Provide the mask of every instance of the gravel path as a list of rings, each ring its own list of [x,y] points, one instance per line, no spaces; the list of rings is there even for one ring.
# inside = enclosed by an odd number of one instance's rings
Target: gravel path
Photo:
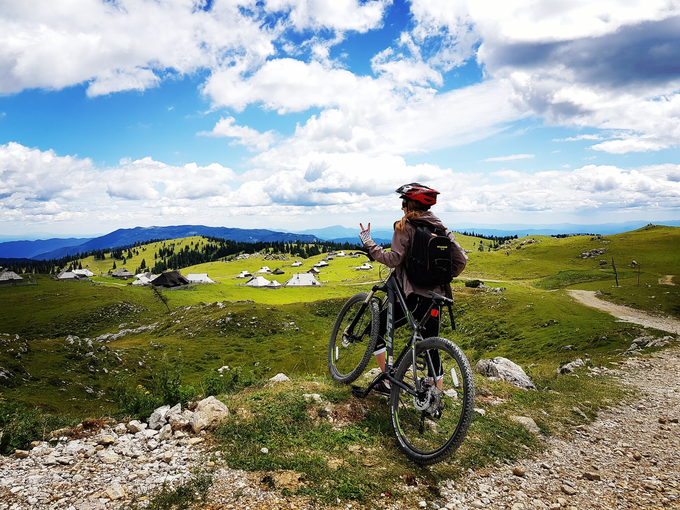
[[[673,333],[680,334],[680,322],[676,319],[668,317],[653,316],[642,311],[608,302],[597,298],[595,292],[582,290],[568,290],[569,294],[583,304],[609,313],[620,319],[621,321],[639,324],[643,326]]]
[[[597,420],[590,425],[577,427],[570,439],[548,439],[546,452],[538,457],[501,468],[479,471],[454,484],[450,483],[443,493],[446,509],[485,508],[521,510],[526,509],[635,509],[680,508],[680,427],[677,422],[680,414],[680,349],[674,347],[643,358],[627,358],[615,373],[623,384],[638,388],[645,393],[639,400],[602,412]]]

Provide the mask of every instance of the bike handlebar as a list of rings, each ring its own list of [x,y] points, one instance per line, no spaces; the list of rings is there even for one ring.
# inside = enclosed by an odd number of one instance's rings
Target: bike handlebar
[[[352,249],[352,250],[361,252],[365,254],[368,257],[370,261],[375,261],[375,260],[371,255],[368,249],[362,245],[361,245],[356,244]]]
[[[453,304],[453,300],[444,296],[441,295],[433,291],[429,291],[428,293],[432,296],[433,300],[439,304]]]

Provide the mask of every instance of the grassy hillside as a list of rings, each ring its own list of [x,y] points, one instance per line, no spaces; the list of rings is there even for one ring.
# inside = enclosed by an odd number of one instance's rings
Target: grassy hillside
[[[323,500],[367,498],[397,485],[405,462],[394,446],[384,401],[372,397],[358,404],[347,389],[331,383],[326,371],[327,338],[343,302],[354,293],[367,290],[380,278],[378,265],[371,271],[355,270],[366,258],[336,258],[318,275],[322,288],[253,289],[234,277],[244,270],[255,272],[263,266],[283,269],[285,275],[266,277],[284,283],[293,273],[306,271],[324,255],[306,258],[300,268],[291,268],[295,256],[276,261],[259,254],[241,260],[213,262],[180,269],[182,273],[207,273],[216,283],[160,293],[106,276],[93,277],[92,282],[57,282],[46,276],[35,276],[37,285],[0,288],[0,366],[13,375],[0,380],[0,430],[48,430],[49,416],[70,419],[111,415],[141,416],[160,403],[188,399],[197,394],[222,394],[231,407],[240,408],[219,436],[233,466],[249,469],[294,469],[306,473],[314,488],[300,488]],[[512,459],[540,446],[533,436],[508,420],[512,413],[533,417],[544,434],[560,434],[594,417],[599,409],[624,395],[607,378],[557,376],[556,368],[579,357],[587,361],[585,371],[610,365],[641,334],[664,336],[583,306],[569,297],[567,288],[602,290],[602,298],[649,311],[680,317],[680,228],[653,227],[613,236],[556,238],[540,236],[516,239],[497,251],[488,251],[489,242],[464,236],[456,237],[469,252],[469,268],[453,283],[457,332],[450,331],[446,313],[442,333],[460,345],[473,364],[480,359],[504,355],[522,366],[541,391],[527,392],[477,377],[478,404],[487,414],[475,418],[469,437],[453,461],[427,470],[408,465],[430,485],[467,469]],[[313,390],[335,406],[363,406],[360,419],[339,433],[314,417],[328,412],[304,402],[303,393]],[[208,242],[200,237],[143,245],[125,263],[133,272],[143,259],[152,267],[155,253],[174,244],[178,250]],[[276,392],[261,382],[282,371],[295,380]],[[85,258],[80,262],[98,274],[109,272],[114,262],[109,256],[103,262]],[[388,453],[379,471],[363,464],[377,450]],[[20,409],[41,409],[29,428]],[[468,279],[483,280],[491,289],[466,288]],[[256,454],[264,444],[274,453],[265,459]],[[278,423],[258,414],[263,407],[271,410]],[[328,467],[331,458],[345,466],[338,471]],[[581,253],[604,249],[603,253],[584,259]],[[612,257],[618,270],[619,286],[615,284]],[[243,434],[236,439],[230,431],[236,425]],[[245,416],[253,416],[252,421],[236,423]],[[299,444],[308,445],[306,453],[299,452]],[[244,438],[251,429],[253,440]]]
[[[263,266],[283,269],[285,275],[266,277],[284,283],[294,273],[308,271],[323,255],[305,259],[301,268],[291,268],[294,256],[271,261],[260,255],[229,262],[215,262],[182,268],[182,273],[207,273],[218,284],[190,286],[187,290],[162,291],[171,312],[150,288],[132,286],[127,282],[107,277],[94,277],[93,282],[59,282],[38,275],[35,286],[0,288],[0,333],[19,336],[30,350],[17,359],[5,349],[0,354],[0,366],[28,373],[36,386],[61,375],[67,364],[58,357],[69,354],[57,348],[69,334],[93,339],[99,335],[156,324],[156,328],[106,342],[106,348],[120,353],[121,365],[108,367],[109,373],[125,371],[132,378],[149,379],[163,355],[171,364],[181,358],[186,381],[195,385],[206,370],[226,365],[250,367],[261,376],[270,371],[325,375],[326,340],[340,306],[346,298],[379,280],[378,264],[370,271],[355,270],[366,258],[335,257],[317,278],[324,283],[320,288],[253,289],[244,285],[245,280],[235,278],[243,269],[254,273]],[[473,360],[483,356],[504,355],[529,364],[539,359],[551,366],[567,359],[562,348],[570,344],[578,352],[605,355],[623,347],[636,333],[636,327],[616,323],[609,315],[585,308],[568,297],[564,288],[602,289],[604,298],[652,311],[660,311],[680,317],[680,286],[670,285],[680,264],[680,228],[655,227],[603,238],[585,236],[560,239],[540,236],[516,239],[498,251],[473,251],[480,239],[457,236],[469,252],[470,262],[462,277],[481,279],[491,285],[508,289],[497,294],[479,293],[463,286],[463,279],[454,284],[459,332],[454,336]],[[148,266],[160,248],[175,245],[177,249],[201,244],[207,240],[197,237],[142,245],[126,263],[137,267],[145,257]],[[45,403],[64,411],[75,401],[54,397],[50,387],[30,392],[31,404]],[[91,258],[80,261],[98,273],[107,273],[113,260],[95,261]],[[603,254],[583,259],[581,254],[594,249],[605,249]],[[23,384],[6,391],[21,401]],[[612,256],[616,262],[620,286],[616,288],[611,263]],[[98,378],[83,362],[86,380]],[[111,407],[105,398],[96,404],[103,410]],[[97,384],[105,388],[110,376]]]

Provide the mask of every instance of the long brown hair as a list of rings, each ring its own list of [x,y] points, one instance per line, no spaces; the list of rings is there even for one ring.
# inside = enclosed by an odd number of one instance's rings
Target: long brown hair
[[[394,226],[395,230],[403,231],[408,220],[409,221],[413,221],[420,217],[421,214],[429,209],[430,207],[419,202],[411,200],[406,200],[406,212],[402,219],[396,222]]]

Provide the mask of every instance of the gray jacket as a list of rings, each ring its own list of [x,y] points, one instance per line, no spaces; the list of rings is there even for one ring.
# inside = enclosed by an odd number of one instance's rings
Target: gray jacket
[[[364,244],[373,259],[391,268],[395,268],[397,277],[407,297],[412,293],[429,297],[428,291],[437,291],[441,292],[444,290],[436,287],[427,288],[414,285],[409,281],[406,275],[404,264],[408,256],[415,232],[415,226],[407,221],[404,230],[395,230],[392,238],[391,250],[387,251],[371,240]],[[445,230],[448,237],[452,240],[454,248],[453,264],[455,277],[459,275],[465,268],[468,258],[461,246],[455,240],[454,234],[446,228],[439,218],[429,211],[425,211],[417,220],[418,223],[424,223],[434,228]]]

